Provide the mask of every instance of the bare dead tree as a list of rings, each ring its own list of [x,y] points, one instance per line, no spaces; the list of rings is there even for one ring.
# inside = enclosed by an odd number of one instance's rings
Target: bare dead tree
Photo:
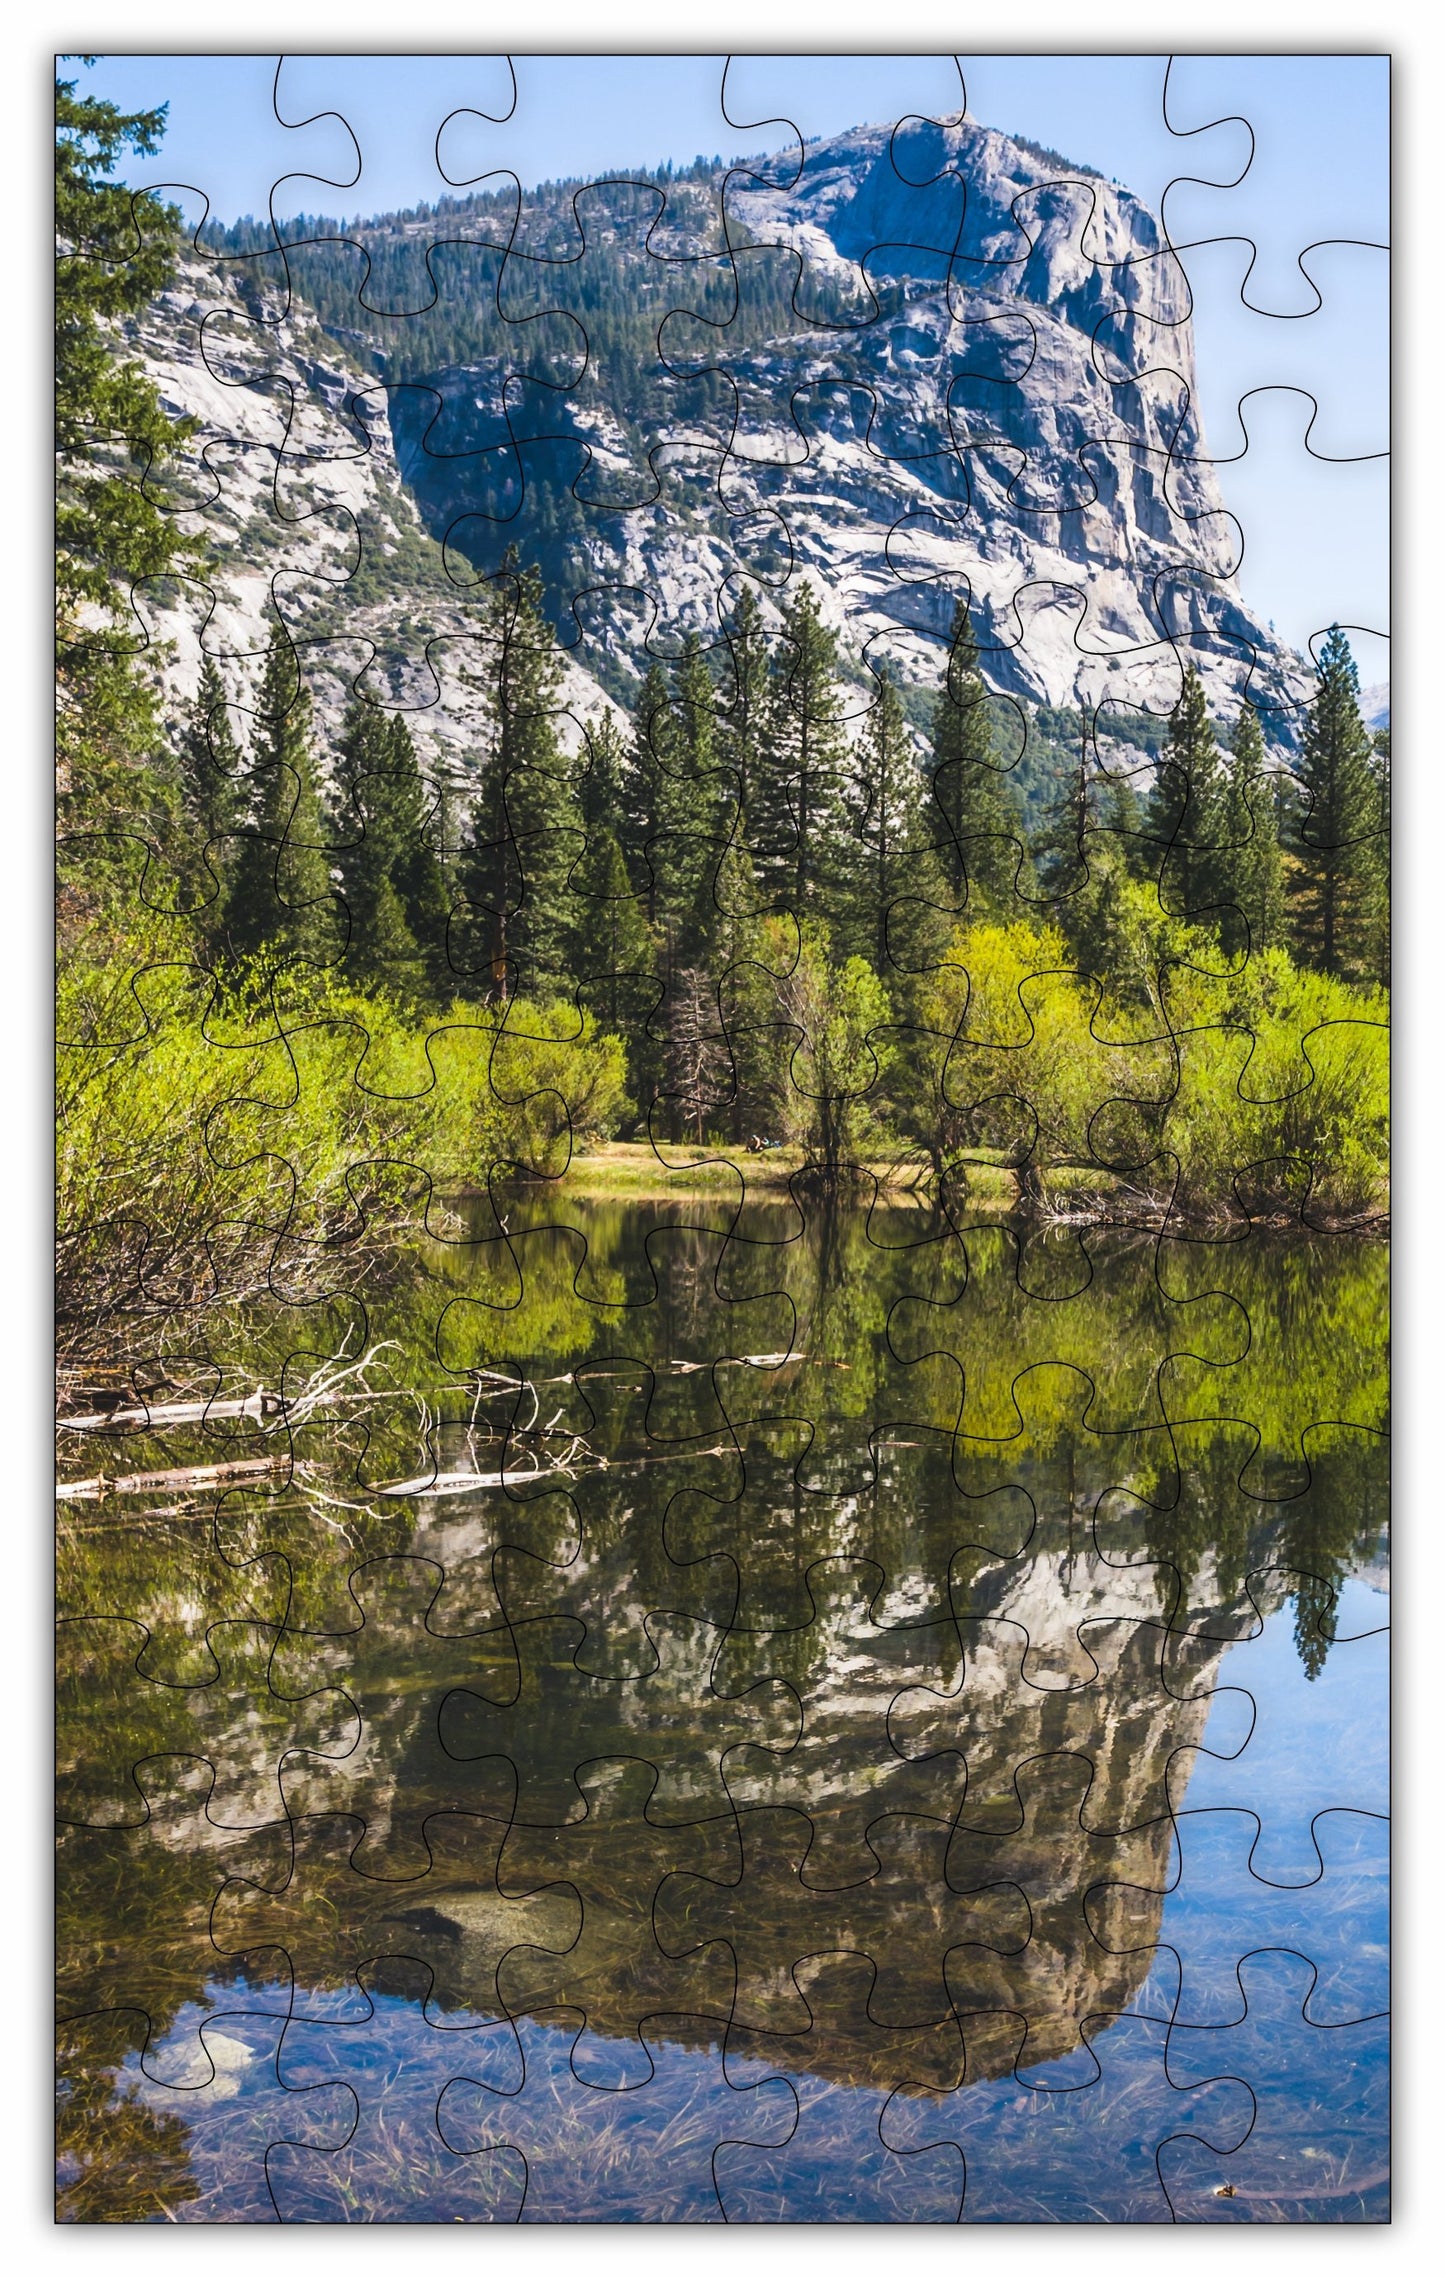
[[[729,1094],[731,1068],[708,975],[699,969],[690,967],[675,972],[670,993],[667,1048],[668,1094],[681,1127],[691,1127],[697,1142],[701,1144],[708,1117]]]

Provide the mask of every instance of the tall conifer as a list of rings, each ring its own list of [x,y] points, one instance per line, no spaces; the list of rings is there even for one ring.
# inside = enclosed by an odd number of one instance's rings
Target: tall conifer
[[[323,819],[311,748],[311,704],[291,645],[282,639],[270,649],[257,702],[258,734],[253,748],[254,812],[239,840],[227,911],[227,939],[236,955],[260,954],[324,964],[334,960],[341,948],[339,913],[330,875],[334,839]]]
[[[897,687],[886,668],[880,673],[877,697],[865,721],[855,752],[855,837],[849,866],[851,891],[835,932],[835,955],[866,955],[880,974],[887,970],[889,917],[910,865],[918,855],[921,832],[921,780]]]
[[[1095,715],[1086,711],[1080,713],[1077,757],[1068,766],[1049,767],[1046,781],[1052,795],[1043,800],[1030,851],[1046,897],[1058,904],[1057,917],[1067,930],[1081,923],[1079,897],[1088,895],[1094,875],[1088,860],[1088,841],[1098,805],[1096,747],[1093,756]]]
[[[1192,662],[1186,669],[1182,691],[1171,716],[1169,742],[1160,760],[1148,809],[1146,836],[1152,843],[1162,906],[1172,915],[1198,923],[1220,924],[1218,860],[1228,837],[1225,777],[1202,681]]]
[[[85,898],[108,866],[103,840],[130,816],[147,824],[167,805],[165,779],[156,765],[163,742],[150,675],[136,667],[131,591],[138,580],[162,577],[201,553],[199,539],[185,537],[156,476],[198,424],[171,416],[142,364],[126,352],[118,322],[143,310],[170,283],[181,242],[181,214],[117,176],[125,150],[153,159],[165,130],[166,108],[131,114],[78,89],[79,80],[55,80],[55,362],[54,366],[56,739],[62,818],[88,834],[60,858],[72,893],[80,883],[76,854],[83,860]]]
[[[1371,739],[1373,770],[1378,788],[1380,827],[1379,849],[1374,881],[1375,893],[1373,974],[1383,984],[1388,986],[1391,969],[1391,729],[1387,725],[1375,731]]]
[[[1323,971],[1349,978],[1361,978],[1376,968],[1378,953],[1378,916],[1385,862],[1380,780],[1372,764],[1370,739],[1360,714],[1358,672],[1345,634],[1334,625],[1321,648],[1314,698],[1306,721],[1298,776],[1301,804],[1294,851],[1297,857],[1290,879],[1294,940],[1303,958]]]
[[[946,679],[935,703],[932,742],[933,797],[941,821],[940,856],[949,885],[975,916],[986,910],[1013,914],[1020,863],[1024,858],[1019,820],[1000,761],[991,716],[991,699],[978,666],[978,650],[967,602],[955,604]]]
[[[659,927],[664,923],[669,894],[661,841],[671,821],[678,766],[678,728],[667,679],[660,665],[652,662],[645,677],[634,709],[632,738],[622,779],[622,843],[632,878],[643,899],[648,924]]]
[[[1082,867],[1062,899],[1058,915],[1081,971],[1126,995],[1137,994],[1141,980],[1123,889],[1129,878],[1131,827],[1138,822],[1138,803],[1131,787],[1114,779],[1083,776]]]
[[[198,852],[193,896],[199,924],[210,946],[219,946],[224,939],[231,878],[238,852],[236,837],[246,818],[250,786],[244,751],[232,727],[224,684],[214,659],[208,656],[204,661],[198,692],[184,725],[179,753],[183,800]]]
[[[1216,863],[1221,940],[1230,955],[1255,954],[1281,942],[1284,928],[1284,880],[1278,829],[1276,792],[1266,768],[1266,752],[1257,712],[1247,700],[1242,702],[1230,738],[1224,801],[1224,843]]]
[[[346,716],[336,770],[342,894],[350,921],[346,968],[362,986],[385,982],[408,993],[445,993],[448,981],[446,935],[449,897],[429,830],[431,806],[421,781],[414,744],[404,719],[387,717],[372,704],[357,699]]]
[[[706,890],[712,908],[708,969],[717,983],[717,1003],[729,1084],[726,1098],[719,1102],[718,1114],[740,1141],[771,1133],[779,1055],[786,1050],[777,1002],[772,953],[745,830],[741,830],[721,857]]]
[[[717,841],[714,688],[698,642],[690,637],[681,660],[676,694],[659,664],[651,665],[638,696],[632,741],[623,775],[622,810],[630,872],[644,901],[647,919],[660,936],[665,971],[692,948],[683,940],[696,904],[699,883]]]
[[[578,793],[584,827],[590,831],[595,824],[616,833],[623,815],[625,748],[611,713],[605,710],[588,719],[584,729],[584,750],[585,766]]]
[[[733,1102],[735,1073],[711,976],[696,965],[678,968],[670,985],[666,1025],[665,1090],[656,1102],[678,1136],[689,1135],[699,1143],[707,1127]]]
[[[486,738],[462,879],[469,911],[467,963],[499,997],[524,987],[545,993],[559,981],[570,912],[565,883],[582,846],[581,814],[556,730],[562,671],[552,627],[543,615],[541,582],[535,570],[521,570],[513,554],[490,593],[485,620],[490,669],[486,706]]]
[[[648,1030],[649,1017],[658,1005],[657,947],[614,831],[599,822],[589,829],[585,848],[575,866],[568,886],[571,915],[566,949],[569,974],[575,977],[578,1004],[594,1013],[602,1027],[622,1036],[628,1052],[630,1087],[639,1112],[645,1114],[658,1079],[660,1054]]]
[[[395,715],[390,723],[389,781],[399,848],[391,875],[418,953],[419,975],[436,997],[446,996],[454,989],[456,979],[448,955],[448,936],[453,896],[444,861],[446,792],[443,785],[423,780],[413,739],[404,719]]]
[[[697,635],[688,633],[675,679],[675,700],[678,729],[679,763],[682,773],[695,783],[703,783],[717,766],[718,720],[717,690]]]
[[[731,662],[731,684],[720,701],[718,740],[720,757],[733,774],[737,806],[742,813],[750,813],[758,786],[760,761],[767,728],[770,684],[769,646],[759,605],[751,587],[745,587],[725,630]]]
[[[832,918],[845,832],[844,787],[849,756],[838,684],[836,639],[823,622],[811,584],[805,581],[784,618],[782,639],[774,662],[767,721],[754,796],[754,854],[761,885],[776,907],[789,909],[797,916]]]
[[[346,715],[336,772],[339,796],[337,828],[341,894],[349,924],[345,960],[348,973],[360,986],[397,982],[416,961],[417,951],[392,875],[399,849],[388,776],[389,722],[372,704],[357,700]]]
[[[663,918],[673,931],[673,957],[690,963],[700,956],[708,929],[698,927],[707,905],[702,890],[731,834],[735,811],[732,797],[721,792],[722,770],[719,764],[717,690],[698,637],[689,633],[675,678],[675,748],[666,814],[667,836],[659,852],[669,886]]]

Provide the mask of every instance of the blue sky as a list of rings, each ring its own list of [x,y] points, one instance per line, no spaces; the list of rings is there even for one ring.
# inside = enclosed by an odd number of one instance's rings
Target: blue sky
[[[1183,57],[1145,56],[741,57],[657,56],[420,57],[312,56],[274,56],[107,56],[82,77],[128,109],[170,102],[170,124],[159,160],[134,162],[131,180],[182,182],[205,194],[219,219],[267,210],[361,215],[429,201],[497,167],[537,180],[783,147],[795,128],[811,141],[863,121],[958,113],[964,100],[979,122],[1029,136],[1122,181],[1165,215],[1191,278],[1203,422],[1226,500],[1245,528],[1244,591],[1298,647],[1333,619],[1385,632],[1389,595],[1384,452],[1388,403],[1385,254],[1388,225],[1388,64],[1381,56]],[[1388,677],[1383,639],[1355,637],[1364,680]],[[1298,257],[1324,242],[1308,260],[1325,305],[1318,311]]]

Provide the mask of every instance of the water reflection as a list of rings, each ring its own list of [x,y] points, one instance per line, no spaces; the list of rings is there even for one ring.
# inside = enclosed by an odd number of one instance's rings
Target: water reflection
[[[925,1215],[571,1206],[492,1209],[363,1319],[338,1311],[248,1322],[229,1352],[167,1355],[171,1382],[203,1387],[212,1412],[74,1433],[71,1474],[151,1475],[284,1453],[273,1477],[75,1500],[61,1532],[62,2213],[72,2220],[1063,2220],[1373,2218],[1382,2208],[1383,1766],[1349,1760],[1384,1723],[1377,1608],[1385,1504],[1382,1254],[1362,1243],[1124,1246],[951,1231]],[[335,1356],[369,1359],[344,1400],[293,1406]],[[231,1413],[261,1383],[293,1401],[291,1416]]]

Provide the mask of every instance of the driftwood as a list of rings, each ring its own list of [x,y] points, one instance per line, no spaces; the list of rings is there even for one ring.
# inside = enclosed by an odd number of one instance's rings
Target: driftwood
[[[736,1454],[731,1444],[633,1458],[625,1463],[596,1456],[579,1439],[575,1451],[543,1467],[484,1473],[472,1471],[436,1472],[370,1489],[373,1495],[386,1498],[447,1496],[486,1489],[519,1488],[569,1475],[585,1454],[596,1468],[625,1472],[661,1464]]]
[[[599,1468],[631,1471],[658,1465],[736,1454],[732,1443],[637,1456],[622,1462],[598,1457],[578,1435],[570,1435],[567,1451],[529,1469],[517,1466],[505,1471],[435,1471],[371,1487],[364,1492],[375,1499],[438,1498],[487,1490],[517,1489],[554,1479],[559,1482],[573,1475],[578,1464],[587,1461]],[[95,1501],[117,1495],[214,1487],[292,1470],[304,1492],[311,1467],[293,1464],[287,1455],[119,1475],[102,1475],[56,1485],[56,1501]],[[911,1441],[884,1444],[915,1445]]]
[[[128,1494],[160,1489],[205,1486],[265,1475],[289,1467],[290,1457],[283,1456],[111,1476],[102,1474],[86,1480],[56,1484],[57,1501],[98,1499],[114,1494]]]
[[[86,1433],[251,1420],[265,1436],[287,1432],[318,1410],[396,1397],[367,1385],[362,1372],[384,1347],[377,1345],[351,1364],[318,1370],[293,1398],[259,1387],[246,1397],[176,1400],[58,1418],[57,1429]],[[536,1452],[531,1469],[435,1471],[372,1487],[364,1492],[377,1499],[427,1498],[505,1489],[570,1475],[578,1465],[603,1463],[580,1434],[563,1423],[561,1410],[542,1424],[538,1381],[487,1368],[466,1372],[474,1391],[469,1442],[483,1400],[531,1394],[532,1412],[526,1425],[505,1435],[515,1442],[554,1442]],[[202,1489],[262,1478],[289,1467],[302,1474],[288,1453],[86,1478],[57,1484],[57,1502],[91,1501],[150,1492]],[[657,1364],[657,1373],[691,1375],[722,1364],[772,1369],[807,1358],[801,1351],[724,1356],[709,1363],[677,1360]],[[729,1447],[636,1457],[627,1467],[731,1453]],[[575,1384],[586,1368],[539,1381]],[[490,1426],[480,1436],[495,1443],[502,1435]],[[422,1423],[431,1421],[423,1401]]]
[[[397,1397],[394,1390],[375,1390],[352,1381],[382,1347],[378,1346],[358,1361],[329,1375],[322,1371],[292,1398],[260,1387],[245,1397],[199,1399],[137,1404],[56,1418],[57,1430],[84,1433],[129,1428],[142,1430],[221,1421],[250,1420],[273,1427],[296,1423],[322,1406],[359,1404]],[[584,1368],[537,1380],[515,1378],[485,1368],[467,1372],[478,1400],[535,1390],[537,1384],[575,1384],[580,1376],[618,1376],[633,1371],[589,1370]],[[773,1369],[808,1358],[803,1352],[780,1352],[722,1356],[704,1362],[676,1360],[653,1364],[658,1374],[688,1375],[728,1365]]]
[[[330,1369],[319,1368],[291,1398],[259,1387],[245,1398],[188,1400],[159,1403],[144,1402],[128,1407],[57,1418],[57,1430],[100,1431],[123,1427],[153,1428],[169,1425],[250,1418],[273,1427],[298,1424],[320,1407],[394,1397],[391,1391],[376,1391],[364,1382],[361,1375],[380,1353],[398,1348],[391,1339],[376,1344],[356,1360]]]
[[[245,1398],[222,1400],[201,1400],[138,1406],[57,1418],[57,1429],[84,1432],[131,1426],[145,1428],[246,1418],[263,1419],[283,1414],[286,1406],[280,1395],[259,1390]]]
[[[380,1498],[397,1498],[419,1496],[444,1496],[529,1483],[535,1478],[549,1476],[544,1472],[514,1470],[510,1472],[437,1472],[378,1487],[371,1491]]]

